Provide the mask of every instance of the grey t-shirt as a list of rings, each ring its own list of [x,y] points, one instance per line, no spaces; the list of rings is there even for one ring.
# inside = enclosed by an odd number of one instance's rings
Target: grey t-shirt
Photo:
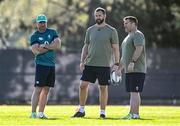
[[[119,42],[118,35],[116,29],[107,24],[103,27],[98,27],[95,25],[92,26],[87,29],[85,39],[85,44],[88,44],[88,54],[85,63],[86,65],[91,66],[109,67],[110,67],[110,65],[112,57],[112,44],[118,44]]]

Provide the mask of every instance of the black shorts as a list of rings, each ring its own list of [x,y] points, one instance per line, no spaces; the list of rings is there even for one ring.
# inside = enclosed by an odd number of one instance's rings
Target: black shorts
[[[55,79],[55,66],[45,66],[37,64],[36,66],[35,81],[35,85],[33,86],[37,87],[35,86],[39,87],[42,87],[46,86],[50,87],[54,87]]]
[[[143,90],[144,83],[145,77],[145,73],[126,73],[125,75],[126,91],[129,92],[142,92]]]
[[[90,66],[86,66],[85,64],[85,70],[84,68],[83,73],[81,79],[81,80],[86,81],[93,83],[95,83],[96,79],[98,79],[99,84],[102,85],[109,85],[110,83],[110,67],[102,67]]]

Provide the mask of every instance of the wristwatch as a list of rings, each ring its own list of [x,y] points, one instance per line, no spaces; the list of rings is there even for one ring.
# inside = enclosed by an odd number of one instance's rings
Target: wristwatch
[[[118,61],[117,63],[114,63],[114,65],[119,66],[119,65]]]

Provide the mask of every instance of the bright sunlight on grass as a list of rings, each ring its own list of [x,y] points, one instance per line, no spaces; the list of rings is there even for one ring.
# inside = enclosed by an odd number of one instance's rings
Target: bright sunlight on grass
[[[56,106],[52,106],[48,105],[46,108],[46,114],[49,118],[48,120],[34,119],[30,119],[29,117],[31,109],[31,107],[29,106],[15,106],[1,105],[0,108],[0,125],[3,126],[3,125],[10,126],[129,126],[163,126],[180,126],[180,107],[166,106],[141,106],[140,110],[141,114],[141,119],[139,120],[126,120],[120,119],[127,114],[129,109],[128,106],[108,106],[106,111],[107,115],[107,119],[100,119],[99,116],[99,106],[86,106],[86,116],[83,118],[71,118],[71,117],[74,113],[77,106],[60,106],[62,105]]]

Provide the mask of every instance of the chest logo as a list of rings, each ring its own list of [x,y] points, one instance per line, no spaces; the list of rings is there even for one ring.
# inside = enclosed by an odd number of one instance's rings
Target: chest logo
[[[38,39],[42,41],[43,39],[43,37],[39,37]]]
[[[49,40],[51,37],[49,33],[48,38]]]

